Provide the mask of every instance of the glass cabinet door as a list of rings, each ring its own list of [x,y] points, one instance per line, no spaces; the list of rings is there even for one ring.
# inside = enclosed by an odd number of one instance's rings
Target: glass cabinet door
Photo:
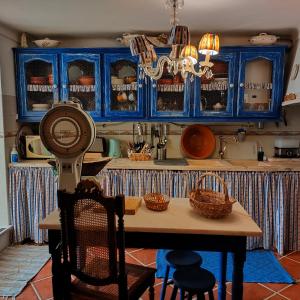
[[[100,56],[97,54],[86,54],[82,53],[76,54],[63,53],[61,61],[61,70],[62,84],[61,88],[62,94],[62,100],[67,100],[74,97],[80,100],[84,110],[90,113],[92,117],[100,116],[101,110],[101,89],[100,82],[101,84],[100,71]]]
[[[105,62],[105,116],[117,118],[120,117],[144,117],[144,102],[146,101],[145,96],[145,85],[142,78],[138,77],[138,59],[127,54],[105,54],[104,58]]]
[[[175,75],[169,73],[166,66],[165,66],[162,77],[157,80],[150,80],[151,113],[151,117],[190,117],[190,98],[191,85],[193,81],[188,77],[185,82],[182,77],[180,73]]]
[[[56,54],[20,54],[19,59],[20,68],[19,71],[19,78],[18,78],[20,87],[19,91],[22,101],[21,101],[19,110],[20,118],[36,116],[41,116],[52,106],[53,102],[58,100],[58,79],[57,58]]]
[[[277,53],[241,53],[241,60],[239,82],[238,112],[238,116],[270,116],[274,117],[274,112],[279,111],[278,106],[281,101],[280,97],[282,95],[280,82],[282,77],[281,62],[280,63],[281,56]]]
[[[235,75],[235,67],[236,55],[231,53],[229,54],[221,54],[217,56],[211,57],[211,60],[214,64],[212,68],[213,76],[212,78],[208,79],[204,76],[196,79],[195,88],[195,116],[225,117],[229,117],[233,116],[234,89]]]

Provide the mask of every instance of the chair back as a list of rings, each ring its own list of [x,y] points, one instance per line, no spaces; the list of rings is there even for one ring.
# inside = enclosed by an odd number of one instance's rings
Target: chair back
[[[79,183],[74,193],[68,193],[64,191],[58,191],[58,203],[60,210],[64,265],[66,270],[77,277],[82,281],[92,285],[104,285],[112,283],[118,283],[120,288],[120,278],[122,281],[122,287],[127,288],[125,269],[124,225],[123,221],[124,211],[124,196],[108,197],[103,196],[102,192],[93,181],[86,180]]]

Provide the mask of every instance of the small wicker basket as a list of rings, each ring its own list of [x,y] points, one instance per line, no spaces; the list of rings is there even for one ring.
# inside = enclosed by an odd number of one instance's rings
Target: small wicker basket
[[[227,187],[223,179],[219,176],[217,174],[208,172],[201,176],[197,185],[197,189],[190,192],[190,204],[195,211],[206,218],[210,218],[215,219],[224,217],[228,215],[232,212],[232,204],[237,200],[228,196],[228,192]],[[203,179],[208,176],[212,176],[217,178],[221,182],[223,189],[223,193],[217,192],[211,190],[207,190],[201,189]]]
[[[170,199],[168,196],[157,193],[150,193],[145,195],[144,195],[143,199],[144,199],[146,207],[151,210],[158,211],[162,211],[167,210],[170,200]]]
[[[146,153],[140,152],[138,153],[130,153],[128,154],[128,158],[133,161],[146,161],[151,159],[151,153]]]

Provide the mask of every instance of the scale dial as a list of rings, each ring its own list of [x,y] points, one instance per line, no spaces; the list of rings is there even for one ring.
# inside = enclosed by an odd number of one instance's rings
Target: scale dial
[[[49,110],[42,120],[40,127],[40,134],[42,141],[46,148],[58,158],[74,158],[83,154],[91,145],[95,136],[95,127],[89,115],[75,105],[61,104]]]

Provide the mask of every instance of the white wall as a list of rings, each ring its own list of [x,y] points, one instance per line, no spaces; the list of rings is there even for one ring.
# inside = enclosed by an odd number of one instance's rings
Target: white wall
[[[1,78],[0,87],[0,161],[0,177],[1,175],[0,186],[1,193],[0,202],[0,225],[9,225],[8,202],[8,188],[7,165],[9,161],[9,154],[11,147],[14,142],[17,129],[16,116],[16,107],[15,86],[14,63],[12,48],[17,46],[18,37],[17,33],[1,25],[0,26],[0,80]]]

